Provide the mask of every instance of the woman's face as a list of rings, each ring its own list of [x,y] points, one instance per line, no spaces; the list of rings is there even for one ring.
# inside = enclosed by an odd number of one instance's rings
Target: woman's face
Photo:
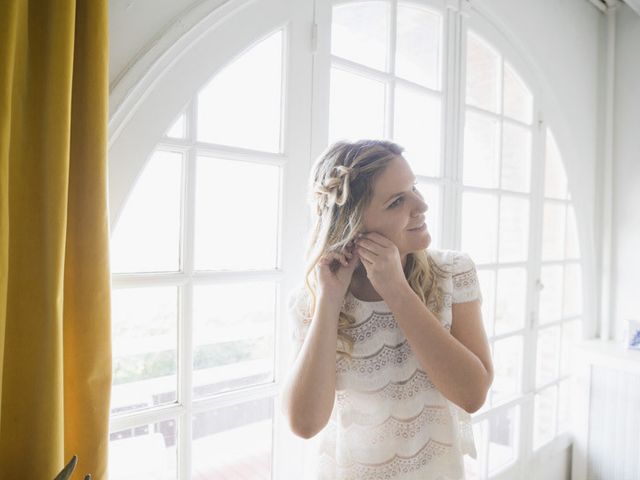
[[[415,231],[409,230],[420,225],[425,221],[425,213],[428,207],[416,186],[416,179],[408,163],[402,156],[398,156],[388,164],[384,171],[376,179],[373,186],[373,197],[364,214],[364,233],[377,232],[392,241],[397,246],[404,266],[407,254],[427,248],[431,241],[431,237],[427,228]]]

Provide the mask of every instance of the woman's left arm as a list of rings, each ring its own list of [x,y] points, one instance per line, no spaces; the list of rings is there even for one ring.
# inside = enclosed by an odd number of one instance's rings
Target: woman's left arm
[[[391,295],[387,295],[386,302],[405,335],[411,348],[425,372],[443,395],[469,413],[474,413],[482,407],[493,380],[493,367],[489,344],[484,330],[479,300],[452,304],[452,325],[450,333],[443,327],[438,319],[426,306],[408,284],[404,283]]]

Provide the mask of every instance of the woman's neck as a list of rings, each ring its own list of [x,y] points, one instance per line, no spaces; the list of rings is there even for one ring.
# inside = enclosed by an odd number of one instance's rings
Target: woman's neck
[[[354,272],[350,286],[350,290],[355,297],[364,301],[377,301],[382,300],[381,296],[376,291],[366,275],[366,271],[363,266],[359,266]]]

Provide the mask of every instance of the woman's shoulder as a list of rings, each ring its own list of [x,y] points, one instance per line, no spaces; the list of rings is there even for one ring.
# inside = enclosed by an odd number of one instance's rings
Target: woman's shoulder
[[[310,296],[307,288],[304,283],[297,283],[290,291],[288,297],[288,304],[289,308],[302,308],[308,306],[310,303]]]
[[[429,248],[427,251],[429,255],[437,266],[443,270],[453,275],[455,275],[466,272],[475,268],[475,265],[468,253],[458,250]]]
[[[482,305],[482,295],[479,286],[479,282],[475,265],[469,254],[463,251],[453,250],[443,250],[429,249],[433,261],[442,269],[446,271],[451,275],[452,303],[462,303],[478,299]]]
[[[287,300],[287,306],[290,314],[290,318],[294,320],[294,324],[301,323],[304,325],[309,325],[311,321],[311,298],[305,284],[298,284],[290,291]],[[293,328],[298,328],[295,324]]]

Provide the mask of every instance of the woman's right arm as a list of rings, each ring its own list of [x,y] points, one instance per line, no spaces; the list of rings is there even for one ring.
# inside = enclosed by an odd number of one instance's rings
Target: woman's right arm
[[[285,381],[282,391],[282,407],[287,416],[291,430],[297,435],[306,439],[311,438],[326,426],[333,410],[336,385],[336,354],[338,319],[343,300],[336,296],[319,294],[315,313],[301,348]]]

